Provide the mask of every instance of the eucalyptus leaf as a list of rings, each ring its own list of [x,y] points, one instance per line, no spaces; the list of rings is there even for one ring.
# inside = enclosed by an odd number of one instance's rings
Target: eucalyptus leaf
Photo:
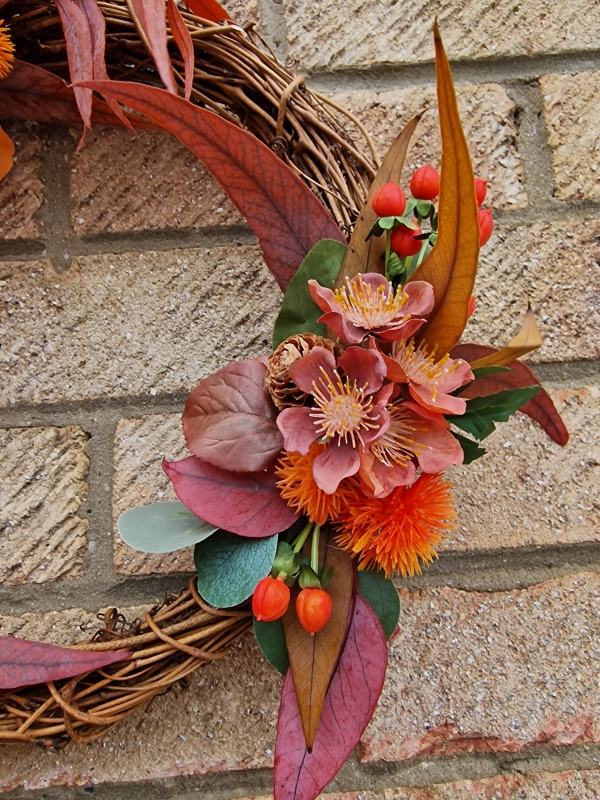
[[[529,401],[542,388],[539,386],[532,386],[523,388],[504,390],[490,395],[477,397],[466,401],[466,414],[446,417],[449,421],[462,430],[472,435],[476,439],[481,440],[490,435],[495,429],[495,422],[506,422],[515,412]]]
[[[511,372],[511,368],[504,366],[494,366],[490,365],[492,366],[487,366],[475,368],[472,371],[475,378],[490,374],[505,372]]]
[[[467,465],[486,454],[487,450],[481,446],[476,442],[453,431],[452,434],[457,440],[463,449],[464,457],[463,464]]]
[[[289,659],[285,641],[283,626],[280,619],[270,622],[259,621],[254,618],[254,631],[257,642],[263,654],[269,663],[279,672],[285,676],[289,667]]]
[[[387,639],[391,637],[397,626],[400,613],[400,602],[397,590],[391,579],[385,577],[384,571],[376,570],[357,570],[358,591],[363,598],[371,607],[376,614],[381,624]]]
[[[122,540],[135,550],[150,553],[168,553],[196,544],[208,538],[216,531],[217,527],[206,522],[193,514],[179,501],[157,503],[130,509],[120,515],[117,521],[117,528]]]
[[[198,577],[198,591],[209,604],[219,608],[227,608],[237,605],[251,596],[259,581],[270,573],[275,558],[278,536],[259,538],[242,537],[220,529],[211,537],[195,546],[194,559]]]

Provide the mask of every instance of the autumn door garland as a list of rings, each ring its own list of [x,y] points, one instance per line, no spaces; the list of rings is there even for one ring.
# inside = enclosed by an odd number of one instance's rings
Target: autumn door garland
[[[284,676],[277,734],[274,779],[276,800],[312,800],[337,773],[367,727],[382,689],[387,665],[387,642],[397,627],[400,608],[392,575],[413,575],[434,558],[436,546],[457,521],[451,485],[442,475],[449,466],[469,463],[485,454],[483,440],[519,409],[541,423],[555,441],[565,445],[568,435],[550,399],[520,357],[541,345],[533,313],[527,309],[519,334],[502,349],[459,342],[475,303],[473,293],[480,245],[489,239],[493,225],[490,212],[481,209],[486,183],[475,179],[458,113],[450,68],[436,24],[434,31],[442,156],[441,175],[427,164],[412,175],[408,200],[399,185],[404,156],[419,118],[410,121],[394,142],[374,180],[348,243],[316,197],[272,151],[241,129],[176,95],[155,87],[103,80],[80,82],[76,88],[101,93],[116,111],[121,105],[175,134],[208,166],[259,239],[266,262],[284,292],[270,355],[232,363],[201,381],[188,399],[181,419],[190,457],[162,465],[180,501],[128,510],[118,520],[122,540],[140,551],[163,553],[194,544],[198,595],[216,609],[230,609],[252,597],[255,638],[268,661]],[[5,639],[0,689],[22,686],[22,659],[38,660],[37,680],[56,681],[76,674],[60,667],[62,649]],[[109,657],[88,653],[76,670],[93,670],[127,655],[118,651]]]

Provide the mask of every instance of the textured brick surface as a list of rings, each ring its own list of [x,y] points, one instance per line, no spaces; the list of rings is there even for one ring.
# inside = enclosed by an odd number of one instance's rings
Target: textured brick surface
[[[43,202],[43,186],[38,174],[45,135],[45,129],[36,124],[10,120],[2,121],[2,127],[11,138],[15,146],[15,160],[13,168],[0,183],[0,238],[8,240],[23,238],[37,238],[41,233],[34,216]]]
[[[234,22],[240,25],[246,25],[252,22],[260,28],[261,17],[259,4],[258,0],[226,0],[222,4],[224,8],[228,11]]]
[[[79,427],[71,426],[66,428],[37,428],[0,430],[0,495],[0,582],[15,584],[26,582],[40,583],[76,577],[79,573],[87,543],[86,536],[88,521],[76,515],[87,494],[87,477],[89,460],[83,451],[88,437]]]
[[[527,200],[523,185],[523,170],[521,156],[516,147],[515,105],[503,88],[496,84],[467,85],[457,86],[458,104],[475,171],[478,176],[489,181],[486,205],[501,208],[518,208],[526,205]],[[385,153],[404,125],[416,114],[426,108],[430,109],[421,122],[409,151],[403,174],[403,185],[407,191],[410,177],[415,168],[429,162],[439,169],[441,153],[441,144],[434,86],[421,88],[381,92],[358,91],[337,94],[335,100],[355,114],[372,136],[381,155]]]
[[[553,390],[551,394],[570,432],[570,441],[564,448],[554,443],[537,424],[524,415],[518,413],[507,424],[499,424],[496,431],[484,442],[489,454],[467,466],[452,469],[450,473],[456,488],[459,528],[445,540],[441,549],[470,550],[560,544],[600,540],[600,505],[597,488],[600,484],[600,390],[597,386],[581,390]]]
[[[177,460],[188,455],[181,427],[181,414],[149,415],[139,419],[121,420],[117,427],[114,454],[113,503],[113,516],[115,524],[115,569],[120,573],[132,575],[163,573],[178,571],[194,571],[193,547],[170,554],[152,555],[136,551],[124,544],[116,531],[116,520],[122,512],[139,505],[177,499],[170,483],[161,468],[162,459]]]
[[[543,224],[496,230],[488,244],[483,248],[475,288],[477,307],[463,337],[465,341],[499,346],[506,344],[519,328],[529,300],[533,307],[543,339],[543,347],[526,357],[533,363],[539,362],[598,358],[600,354],[600,307],[597,302],[600,291],[600,221]]]
[[[543,95],[549,143],[553,151],[553,166],[556,189],[555,193],[560,199],[577,198],[600,199],[600,72],[588,72],[576,75],[547,75],[540,78]]]
[[[595,669],[589,668],[600,656],[600,576],[591,572],[553,580],[524,590],[496,593],[465,592],[448,588],[401,591],[403,610],[400,635],[391,644],[390,663],[383,693],[373,719],[363,737],[360,750],[363,760],[402,760],[427,754],[478,751],[517,751],[531,745],[545,743],[561,745],[600,740],[600,692]]]
[[[565,52],[597,48],[596,32],[600,26],[600,10],[594,0],[584,0],[575,14],[571,5],[539,0],[512,6],[509,13],[505,5],[484,0],[436,0],[425,7],[415,0],[398,4],[390,0],[375,0],[366,4],[360,0],[350,0],[343,6],[343,21],[340,16],[340,3],[334,0],[312,3],[307,0],[284,0],[284,6],[290,59],[299,61],[302,69],[368,66],[377,63],[414,63],[433,59],[433,43],[431,25],[436,14],[450,59],[479,58]]]
[[[3,384],[0,403],[35,402],[134,394],[142,395],[191,389],[200,379],[230,361],[263,354],[269,346],[275,317],[281,300],[280,291],[264,265],[258,248],[248,246],[117,255],[101,255],[78,259],[68,271],[58,276],[48,262],[0,264],[0,276],[6,283],[1,294],[7,301],[5,310],[0,309],[0,336],[4,337],[0,366]]]

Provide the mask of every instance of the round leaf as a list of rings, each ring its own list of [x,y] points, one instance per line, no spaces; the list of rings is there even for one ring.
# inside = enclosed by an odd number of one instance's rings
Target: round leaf
[[[279,672],[284,676],[289,668],[289,659],[285,642],[285,636],[281,620],[276,620],[272,622],[259,621],[254,619],[254,631],[257,642],[263,654],[269,663]]]
[[[210,604],[220,609],[235,606],[251,596],[259,581],[268,575],[274,562],[278,537],[274,536],[263,538],[246,538],[219,529],[211,538],[196,545],[194,555],[195,564],[198,575],[198,589],[202,597]]]
[[[149,553],[167,553],[196,544],[206,539],[216,531],[217,527],[206,522],[193,514],[179,501],[158,503],[130,509],[119,516],[117,523],[118,532],[125,543],[136,550]]]
[[[376,613],[388,640],[394,632],[398,623],[400,612],[400,602],[397,590],[391,579],[386,578],[384,572],[377,570],[359,570],[357,573],[358,591]]]

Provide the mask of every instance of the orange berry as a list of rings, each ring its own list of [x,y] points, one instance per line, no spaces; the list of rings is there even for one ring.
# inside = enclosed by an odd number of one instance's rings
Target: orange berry
[[[416,170],[413,175],[410,182],[410,189],[414,198],[422,200],[432,200],[439,194],[440,186],[440,177],[436,169],[429,164],[421,167]]]
[[[290,588],[285,584],[283,576],[280,575],[276,580],[269,575],[260,581],[254,591],[252,602],[252,610],[254,615],[258,621],[270,622],[280,618],[284,615],[288,607],[290,599]]]
[[[372,203],[373,210],[378,217],[399,216],[403,214],[406,207],[406,198],[401,188],[395,182],[390,181],[379,189],[375,194]]]
[[[474,314],[476,307],[476,299],[475,295],[471,295],[468,305],[468,318],[469,318]]]
[[[479,178],[475,178],[475,190],[477,202],[478,207],[482,205],[485,199],[487,190],[487,181]]]
[[[414,230],[402,225],[392,231],[390,243],[391,249],[394,252],[401,258],[415,255],[419,253],[423,242],[414,238],[422,233],[421,229],[418,227]]]
[[[492,217],[492,213],[491,209],[481,210],[478,211],[480,230],[480,247],[486,244],[490,238],[493,230],[494,225]]]
[[[301,624],[312,636],[324,626],[330,617],[332,609],[332,601],[330,596],[325,590],[317,588],[305,588],[299,593],[296,603],[296,613]]]

